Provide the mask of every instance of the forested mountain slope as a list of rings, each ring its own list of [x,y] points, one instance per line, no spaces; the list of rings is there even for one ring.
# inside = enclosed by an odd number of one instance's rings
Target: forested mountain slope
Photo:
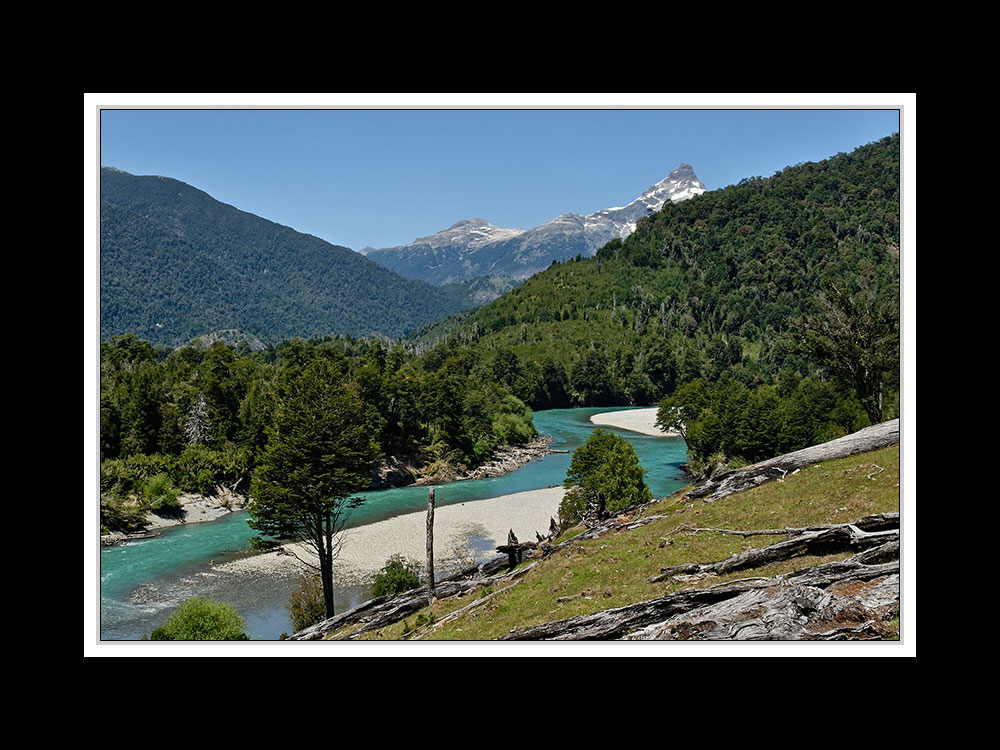
[[[132,333],[155,344],[175,345],[220,329],[237,329],[272,343],[295,336],[360,335],[381,334],[395,338],[470,305],[461,288],[442,289],[398,276],[347,248],[340,247],[229,206],[188,185],[166,177],[136,176],[111,168],[101,168],[101,339]]]
[[[652,404],[692,381],[733,381],[752,389],[764,384],[777,386],[782,397],[792,394],[803,380],[826,379],[829,373],[792,345],[788,335],[803,318],[818,313],[820,297],[841,289],[888,315],[896,332],[895,366],[887,377],[886,393],[898,388],[898,348],[900,240],[899,134],[823,161],[791,166],[769,178],[752,177],[732,186],[671,204],[641,221],[629,238],[608,242],[592,259],[555,263],[513,291],[474,312],[433,325],[411,340],[416,351],[470,345],[495,357],[496,366],[523,400],[534,408],[571,405]],[[867,423],[859,409],[842,399],[841,432],[858,429]]]

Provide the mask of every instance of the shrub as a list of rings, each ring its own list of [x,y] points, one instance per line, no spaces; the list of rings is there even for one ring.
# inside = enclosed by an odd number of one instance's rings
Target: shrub
[[[492,422],[492,429],[498,443],[511,445],[522,444],[530,440],[534,436],[535,431],[531,422],[526,422],[521,416],[514,414],[502,413]]]
[[[177,459],[177,466],[175,471],[176,483],[183,491],[204,494],[210,492],[216,483],[233,483],[248,470],[249,460],[247,451],[235,448],[228,444],[219,450],[211,449],[201,445],[189,445]]]
[[[180,507],[179,498],[180,492],[172,486],[170,479],[167,475],[160,473],[147,480],[143,489],[143,498],[147,508],[156,511],[165,511],[176,510]]]
[[[473,458],[478,462],[480,462],[490,455],[495,446],[493,442],[486,438],[480,438],[473,446]]]
[[[244,632],[244,620],[231,605],[203,598],[191,598],[182,603],[165,624],[153,631],[150,640],[157,641],[242,641],[250,639]]]
[[[420,567],[418,563],[408,559],[401,555],[397,554],[389,558],[385,565],[374,576],[372,593],[374,597],[399,594],[418,587],[422,584],[419,575]]]
[[[172,476],[174,461],[173,457],[160,455],[149,455],[135,454],[123,459],[111,459],[101,462],[100,493],[119,498],[125,498],[132,495],[139,496],[144,494],[144,485],[156,475]]]
[[[288,607],[295,633],[326,619],[326,609],[321,579],[317,576],[302,576],[299,589],[291,594],[290,601]]]

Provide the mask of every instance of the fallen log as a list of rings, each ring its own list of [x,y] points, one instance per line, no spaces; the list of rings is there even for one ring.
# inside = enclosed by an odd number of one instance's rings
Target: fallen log
[[[660,582],[679,575],[720,575],[746,569],[754,568],[804,555],[828,555],[847,551],[858,552],[899,540],[898,517],[894,527],[867,532],[855,524],[843,524],[827,526],[814,531],[800,531],[791,535],[789,539],[761,548],[744,550],[721,561],[683,564],[662,569],[660,573],[647,579],[651,583]]]
[[[114,546],[124,544],[134,540],[139,540],[155,538],[160,536],[159,532],[136,532],[130,533],[114,532],[110,534],[101,536],[100,541],[101,546]]]
[[[673,615],[730,598],[742,593],[750,583],[737,586],[721,587],[706,589],[690,589],[656,599],[598,613],[555,621],[513,631],[497,639],[502,641],[515,640],[617,640],[640,628],[663,620]]]
[[[743,530],[733,529],[693,527],[687,524],[681,524],[669,533],[673,534],[679,531],[686,531],[694,533],[709,532],[746,537],[765,535],[796,535],[839,527],[844,524],[824,524],[805,527],[788,527],[776,529]],[[899,522],[899,513],[886,513],[868,516],[858,521],[853,524],[863,531],[877,531],[898,528]]]
[[[796,616],[801,617],[810,611],[818,613],[825,611],[824,590],[839,584],[888,580],[888,595],[880,590],[878,598],[883,617],[892,615],[893,585],[897,603],[899,562],[869,565],[853,558],[841,562],[807,568],[782,576],[741,580],[701,589],[688,589],[651,600],[587,615],[570,618],[513,631],[498,640],[561,640],[684,639],[719,640],[755,638],[806,639],[829,631],[829,617],[821,621],[822,632],[815,634],[804,626],[795,634],[780,630],[769,633],[763,629],[682,627],[680,617],[701,611],[710,615],[718,610],[708,609],[752,593],[769,589],[771,596],[784,587],[795,587],[803,606]],[[748,596],[731,606],[735,621],[746,622],[755,618],[753,605],[763,600],[759,597]],[[843,614],[849,609],[849,602],[835,611]],[[777,607],[788,607],[788,599],[781,598]],[[653,630],[653,626],[664,626],[672,622],[666,629]],[[795,604],[795,596],[789,600]]]
[[[352,609],[304,629],[290,636],[287,640],[322,640],[327,636],[340,630],[360,623],[360,628],[352,631],[351,637],[398,621],[427,606],[428,590],[426,584],[403,594],[379,596],[363,603]],[[484,584],[482,580],[471,579],[464,581],[438,582],[435,594],[439,599],[462,594]]]
[[[627,635],[623,640],[746,641],[804,641],[869,640],[885,638],[892,632],[885,621],[899,614],[899,576],[895,572],[869,580],[861,585],[833,585],[823,588],[785,581],[770,586],[752,589],[724,601],[675,616]]]
[[[852,434],[824,443],[760,462],[743,468],[724,472],[700,483],[686,494],[690,498],[703,498],[703,502],[709,503],[731,494],[755,487],[766,482],[783,478],[789,473],[824,461],[843,458],[856,454],[883,448],[900,443],[899,418],[880,424],[871,426]]]
[[[669,534],[685,531],[693,533],[711,532],[729,535],[736,535],[744,537],[767,535],[782,535],[791,536],[846,526],[850,524],[822,524],[805,527],[788,527],[772,529],[757,529],[747,530],[716,528],[694,527],[687,524],[681,524]],[[899,513],[887,513],[868,516],[852,524],[863,531],[877,531],[898,528],[899,522]]]
[[[287,640],[322,640],[330,635],[346,628],[352,628],[346,639],[354,639],[366,632],[379,629],[397,622],[427,606],[428,591],[426,584],[401,594],[378,597],[363,603],[352,609],[304,629],[290,636]],[[534,562],[520,569],[503,575],[465,579],[451,578],[436,582],[435,596],[438,600],[463,595],[479,587],[500,584],[518,577],[533,568]]]
[[[507,593],[509,589],[521,582],[524,578],[519,578],[508,585],[494,591],[457,610],[434,622],[430,630],[419,634],[410,640],[422,640],[425,636],[433,633],[445,624],[478,608],[486,604],[494,598],[501,594]]]

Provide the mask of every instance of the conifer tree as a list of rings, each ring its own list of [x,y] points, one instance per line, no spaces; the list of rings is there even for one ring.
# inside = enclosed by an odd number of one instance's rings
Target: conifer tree
[[[304,564],[318,570],[322,584],[327,618],[334,616],[333,563],[339,554],[343,529],[352,511],[364,501],[353,494],[369,486],[379,449],[373,436],[371,412],[359,395],[357,385],[346,380],[337,364],[325,359],[316,359],[291,383],[287,393],[278,404],[268,442],[253,479],[248,507],[252,528],[270,537],[303,543],[315,551],[316,561],[300,558]]]

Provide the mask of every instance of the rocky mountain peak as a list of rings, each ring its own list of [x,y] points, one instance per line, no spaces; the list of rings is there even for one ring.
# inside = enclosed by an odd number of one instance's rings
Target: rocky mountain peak
[[[482,219],[468,219],[457,222],[447,229],[426,237],[418,238],[408,245],[374,250],[366,248],[362,251],[377,262],[407,277],[421,279],[437,284],[460,281],[479,276],[501,275],[522,279],[548,266],[552,262],[577,255],[592,256],[598,248],[615,238],[625,238],[635,230],[636,222],[650,213],[659,210],[668,202],[680,202],[707,191],[690,164],[682,163],[666,177],[626,205],[603,209],[588,215],[566,213],[530,230],[499,228]]]
[[[686,163],[681,163],[678,167],[669,174],[668,179],[674,180],[691,179],[697,181],[697,177],[691,165]]]

